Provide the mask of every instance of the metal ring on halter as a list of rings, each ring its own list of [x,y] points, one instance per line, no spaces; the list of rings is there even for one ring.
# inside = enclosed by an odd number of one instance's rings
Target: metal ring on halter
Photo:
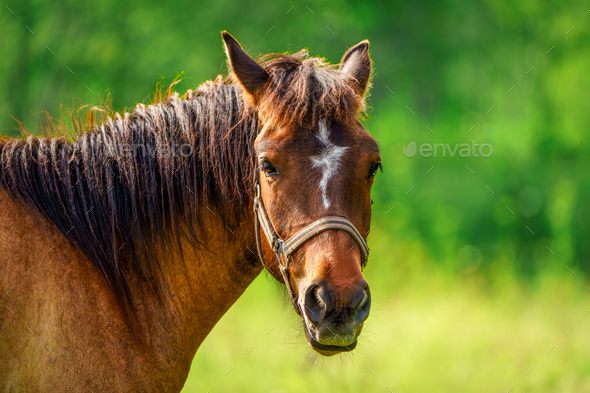
[[[279,265],[285,269],[287,269],[289,265],[290,257],[285,254],[284,247],[284,241],[279,238],[279,239],[276,240],[279,245],[276,254],[279,264]],[[282,253],[285,259],[285,263],[283,266],[280,256]]]

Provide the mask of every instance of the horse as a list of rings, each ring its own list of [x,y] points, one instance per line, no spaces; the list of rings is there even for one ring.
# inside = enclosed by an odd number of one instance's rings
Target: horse
[[[222,36],[230,72],[181,95],[172,91],[149,105],[137,104],[131,112],[109,114],[100,121],[91,115],[87,123],[71,121],[76,135],[68,139],[62,134],[66,126],[52,123],[53,134],[0,140],[0,249],[2,304],[0,315],[0,388],[4,392],[22,391],[109,392],[113,391],[180,392],[197,349],[222,316],[263,270],[284,284],[311,348],[325,357],[353,350],[371,307],[370,289],[362,273],[369,251],[366,241],[371,221],[371,187],[381,164],[377,142],[361,124],[372,66],[367,40],[347,50],[338,66],[302,50],[293,54],[267,54],[255,62],[225,30]]]

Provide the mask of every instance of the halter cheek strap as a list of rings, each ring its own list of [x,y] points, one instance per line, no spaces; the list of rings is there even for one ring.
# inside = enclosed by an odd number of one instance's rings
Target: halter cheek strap
[[[257,180],[255,186],[254,210],[255,216],[255,232],[258,255],[264,267],[271,271],[266,264],[263,256],[261,244],[260,227],[262,229],[271,247],[277,258],[279,268],[293,304],[295,306],[295,295],[291,289],[290,276],[288,268],[290,259],[295,251],[309,240],[321,233],[328,230],[341,230],[347,233],[351,236],[358,246],[361,254],[361,268],[365,267],[368,261],[369,253],[368,245],[356,228],[350,221],[343,217],[331,216],[324,217],[317,220],[300,230],[288,239],[284,241],[278,236],[269,218],[260,195],[260,187]],[[281,253],[284,258],[284,264],[281,258]]]

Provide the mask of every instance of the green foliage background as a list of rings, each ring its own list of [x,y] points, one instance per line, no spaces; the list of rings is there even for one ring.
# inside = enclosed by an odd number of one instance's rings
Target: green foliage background
[[[564,299],[562,319],[581,313],[587,293],[583,292],[590,269],[589,163],[590,19],[587,1],[394,1],[243,2],[232,0],[212,2],[111,1],[92,2],[7,0],[0,12],[0,131],[6,135],[17,135],[12,115],[34,130],[37,114],[76,102],[96,104],[110,91],[116,111],[148,100],[159,77],[185,72],[180,91],[227,72],[219,31],[228,30],[254,55],[307,48],[337,63],[347,48],[365,38],[370,40],[375,69],[370,101],[372,109],[365,125],[380,143],[385,168],[374,188],[374,227],[369,238],[373,256],[366,273],[376,298],[372,319],[380,315],[383,322],[371,338],[375,344],[368,357],[390,365],[402,391],[465,391],[510,388],[512,374],[489,363],[488,352],[497,346],[527,357],[532,349],[514,347],[525,340],[498,343],[501,320],[528,337],[518,312],[546,306],[548,315],[526,322],[548,336],[564,327],[555,325],[555,299]],[[280,319],[282,307],[272,308],[279,292],[262,276],[239,302],[242,312],[234,307],[198,353],[187,387],[201,392],[216,384],[214,371],[199,375],[200,369],[237,361],[230,347],[243,343],[234,326],[265,309]],[[287,392],[321,387],[327,391],[361,391],[374,381],[362,362],[349,367],[332,361],[320,368],[323,372],[299,371],[281,387]],[[578,349],[590,343],[582,340],[570,345],[561,359],[579,359],[574,369],[560,368],[521,388],[537,391],[561,388],[572,391],[588,388],[590,366]],[[267,377],[252,371],[262,364],[276,379],[288,374],[282,362],[299,357],[300,348],[241,362],[249,371],[234,370],[238,383],[225,376],[230,391],[270,391],[274,389],[262,383]],[[494,147],[491,157],[405,157],[402,148],[411,142],[435,144],[489,143]],[[440,327],[407,336],[405,359],[421,360],[419,353],[431,339],[440,353],[423,354],[426,370],[402,364],[394,351],[398,343],[386,343],[402,317],[419,324],[427,322]],[[472,329],[459,333],[446,310],[463,308],[482,314],[470,321]],[[462,350],[447,352],[446,330],[452,337],[474,335]],[[424,312],[410,315],[388,308],[401,298]],[[493,370],[476,382],[474,363]],[[472,371],[443,373],[448,362]],[[329,384],[340,377],[338,370],[351,374],[345,385]],[[428,373],[439,367],[440,383],[429,384]],[[469,351],[481,340],[490,345],[476,354]],[[508,356],[502,367],[515,367],[516,358]],[[224,321],[235,322],[222,336]],[[438,319],[420,318],[434,311]],[[386,392],[384,382],[374,389]],[[564,386],[560,377],[570,372]],[[554,298],[543,293],[550,287]]]

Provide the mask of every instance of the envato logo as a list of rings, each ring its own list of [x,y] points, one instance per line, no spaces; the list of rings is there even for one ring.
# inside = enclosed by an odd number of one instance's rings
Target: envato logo
[[[484,143],[486,144],[479,145],[472,141],[472,144],[455,144],[453,149],[449,144],[422,144],[419,148],[419,152],[422,157],[439,157],[442,153],[442,157],[446,157],[447,153],[450,157],[454,157],[458,153],[459,157],[490,157],[493,153],[493,148],[490,144]],[[406,157],[412,157],[416,155],[418,149],[417,148],[416,142],[413,141],[403,148],[403,152]]]
[[[179,144],[173,143],[169,144],[165,143],[157,146],[149,144],[129,144],[123,143],[114,147],[110,146],[105,148],[104,151],[105,156],[110,157],[153,157],[163,158],[178,157],[188,158],[194,154],[194,149],[192,145],[188,144]]]

